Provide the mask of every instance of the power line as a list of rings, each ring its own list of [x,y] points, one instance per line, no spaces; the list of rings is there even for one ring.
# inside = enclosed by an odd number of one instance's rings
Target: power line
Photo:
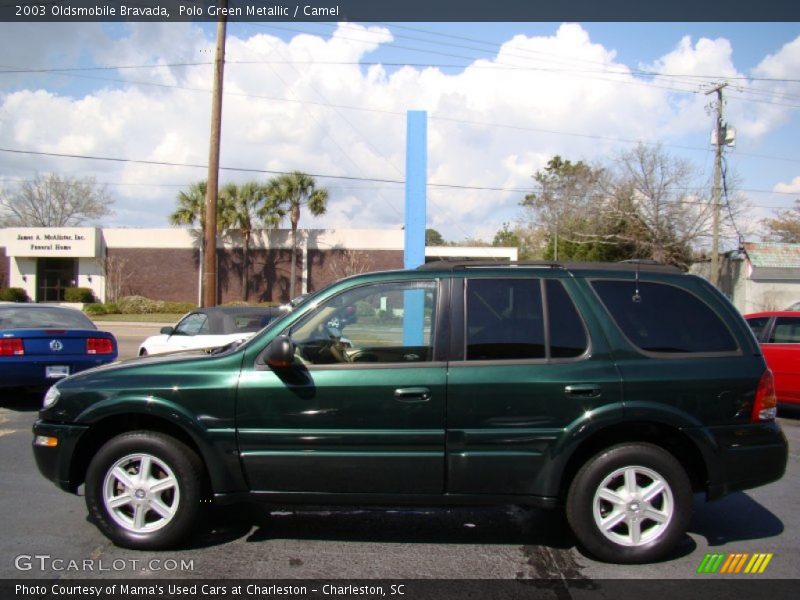
[[[740,245],[744,240],[735,220],[728,192],[727,183],[727,162],[723,155],[722,160],[723,164],[722,175],[722,188],[728,215],[731,223],[737,236]]]
[[[0,148],[0,152],[29,155],[45,156],[59,158],[68,158],[161,166],[185,168],[199,168],[206,169],[207,165],[188,163],[180,163],[111,157],[45,152],[4,148]],[[541,191],[541,187],[506,187],[465,185],[446,183],[433,183],[429,182],[427,187],[446,189],[516,193],[522,194]],[[405,185],[405,180],[399,180],[352,176],[309,173],[309,175],[322,179],[334,179],[348,181],[359,181],[397,185]],[[281,171],[240,167],[229,167],[221,166],[220,170],[239,172],[279,175],[289,173],[288,171]],[[181,187],[176,184],[130,184],[99,182],[111,185],[132,185]],[[782,192],[763,190],[744,190],[740,191],[750,191],[774,194],[791,195],[799,195],[792,192]],[[681,200],[677,203],[696,204],[708,204],[704,201]],[[774,206],[752,205],[759,208],[767,208],[782,209],[787,207],[781,206]],[[671,191],[687,191],[695,188],[674,187]],[[374,189],[372,188],[341,188],[345,189]]]
[[[666,73],[633,68],[581,69],[559,67],[555,68],[515,65],[509,65],[502,63],[483,64],[439,63],[429,62],[423,63],[379,61],[349,61],[287,60],[278,61],[268,60],[226,60],[226,64],[254,65],[275,64],[302,64],[326,66],[374,66],[428,68],[469,68],[474,69],[586,73],[593,73],[619,75],[637,75],[666,78],[716,80],[785,83],[800,83],[800,79],[741,76],[732,76],[717,74],[688,74]],[[209,66],[214,63],[208,61],[196,62],[162,63],[131,65],[121,65],[70,67],[17,67],[5,65],[0,66],[0,74],[13,74],[66,73],[92,71],[105,71],[166,68],[180,68],[198,66]],[[459,58],[475,61],[478,57],[464,56]],[[779,95],[781,93],[759,90],[763,93]]]
[[[25,74],[48,73],[66,73],[88,71],[98,71],[144,69],[167,68],[171,68],[197,66],[209,66],[213,64],[212,62],[190,62],[186,63],[167,63],[136,65],[97,66],[85,67],[40,68],[29,67],[17,68],[12,66],[2,65],[0,68],[0,74]]]

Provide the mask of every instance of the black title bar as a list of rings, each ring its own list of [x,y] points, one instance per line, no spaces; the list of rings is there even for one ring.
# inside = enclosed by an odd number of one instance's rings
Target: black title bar
[[[301,0],[297,1],[265,0],[228,0],[226,11],[221,11],[216,0],[46,0],[39,2],[28,0],[0,0],[0,22],[21,22],[151,21],[155,22],[216,21],[224,14],[230,21],[239,22],[343,21],[360,22],[392,21],[403,22],[560,22],[564,21],[629,22],[645,21],[654,22],[681,21],[701,22],[784,21],[800,21],[800,2],[787,0],[671,0],[664,2],[621,0],[460,0]]]

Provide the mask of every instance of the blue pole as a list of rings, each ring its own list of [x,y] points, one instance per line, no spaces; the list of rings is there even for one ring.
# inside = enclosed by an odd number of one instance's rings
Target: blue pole
[[[425,111],[407,111],[407,134],[405,200],[405,234],[404,265],[406,269],[413,269],[425,263],[426,196],[427,162],[427,115]]]
[[[427,113],[423,111],[407,111],[406,185],[404,244],[404,265],[406,269],[413,269],[425,263],[426,195],[427,171]],[[424,292],[420,290],[404,292],[404,346],[422,346],[424,339]]]

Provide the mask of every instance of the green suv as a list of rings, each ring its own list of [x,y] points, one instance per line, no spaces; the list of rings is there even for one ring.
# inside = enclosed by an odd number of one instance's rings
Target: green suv
[[[116,363],[66,378],[50,389],[34,428],[34,454],[43,475],[72,493],[85,481],[85,498],[92,520],[116,545],[151,550],[178,544],[195,530],[205,502],[238,502],[393,505],[512,504],[563,509],[582,550],[602,560],[624,563],[651,561],[666,556],[686,532],[696,491],[711,499],[780,479],[787,463],[787,442],[777,422],[772,377],[751,330],[732,305],[706,281],[668,267],[640,263],[614,264],[433,263],[416,270],[364,274],[342,280],[308,298],[245,343],[213,352],[147,357]]]

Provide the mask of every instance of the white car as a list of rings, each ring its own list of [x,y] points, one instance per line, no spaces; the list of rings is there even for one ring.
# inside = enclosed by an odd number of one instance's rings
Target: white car
[[[184,316],[174,327],[168,326],[161,329],[159,335],[148,337],[140,346],[138,354],[141,356],[186,350],[211,350],[230,343],[248,339],[276,318],[284,314],[278,308],[264,307],[216,307],[197,309]]]

